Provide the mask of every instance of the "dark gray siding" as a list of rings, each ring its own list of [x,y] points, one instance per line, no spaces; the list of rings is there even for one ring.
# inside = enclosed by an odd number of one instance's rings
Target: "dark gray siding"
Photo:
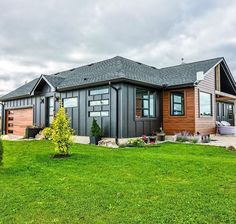
[[[103,86],[101,87],[96,87],[71,91],[52,93],[48,92],[48,87],[42,87],[42,91],[39,96],[34,96],[22,99],[6,101],[5,104],[5,109],[12,108],[29,107],[33,107],[34,114],[33,117],[34,124],[43,127],[45,126],[46,105],[46,97],[52,96],[54,95],[62,99],[74,97],[78,98],[78,107],[66,108],[66,111],[70,118],[70,124],[76,135],[89,136],[93,118],[88,116],[90,111],[108,111],[109,116],[105,117],[95,117],[98,123],[102,129],[103,135],[107,137],[116,137],[116,109],[117,105],[116,100],[116,91],[108,86]],[[150,134],[152,130],[157,131],[160,127],[160,95],[157,91],[157,97],[156,108],[157,118],[135,120],[135,102],[136,86],[129,84],[123,83],[114,85],[121,90],[119,90],[118,116],[119,124],[119,138],[136,137],[145,134]],[[96,95],[90,96],[89,91],[91,90],[105,87],[109,89],[109,94]],[[109,99],[109,105],[95,106],[89,106],[89,100],[100,100],[103,99]],[[59,102],[55,101],[55,111],[57,111],[59,107]]]
[[[159,131],[161,121],[160,106],[160,94],[157,90],[156,95],[156,117],[154,118],[148,118],[136,119],[135,111],[136,107],[136,86],[129,84],[122,84],[121,87],[121,94],[120,92],[121,98],[121,103],[120,101],[121,109],[122,113],[121,114],[120,120],[119,137],[123,138],[132,137],[137,137],[145,134],[146,135],[150,135],[151,131]],[[141,87],[144,88],[146,87]]]

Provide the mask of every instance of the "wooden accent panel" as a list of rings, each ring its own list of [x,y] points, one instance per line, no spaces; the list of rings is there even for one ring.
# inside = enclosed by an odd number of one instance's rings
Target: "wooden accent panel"
[[[218,64],[215,68],[215,88],[217,91],[221,91],[220,75],[220,64]]]
[[[216,123],[215,125],[216,119],[216,112],[215,114],[216,108],[215,88],[215,69],[212,69],[205,77],[205,79],[199,83],[199,84],[195,89],[195,100],[196,104],[195,117],[196,117],[195,124],[196,129],[195,131],[200,133],[201,134],[214,134],[216,131],[216,127],[215,129]],[[200,109],[199,100],[199,91],[201,91],[212,94],[212,116],[210,117],[200,117],[199,113]]]
[[[192,88],[178,89],[174,90],[170,90],[164,91],[163,98],[163,128],[166,133],[171,135],[177,133],[177,132],[186,131],[193,133],[195,133],[195,99],[194,94],[195,92],[193,86]],[[170,113],[171,107],[170,102],[171,92],[175,92],[177,91],[183,91],[184,93],[184,97],[185,115],[183,116],[171,116]]]
[[[11,134],[20,136],[24,136],[25,134],[25,128],[33,124],[33,109],[31,108],[25,108],[21,109],[17,109],[7,110],[6,113],[6,128],[7,134]]]

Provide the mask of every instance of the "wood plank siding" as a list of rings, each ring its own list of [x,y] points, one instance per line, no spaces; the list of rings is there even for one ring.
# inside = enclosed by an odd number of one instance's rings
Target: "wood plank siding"
[[[32,125],[33,123],[33,109],[31,108],[24,108],[20,109],[6,110],[6,126],[7,134],[12,134],[18,136],[24,136],[26,127]]]
[[[163,98],[163,128],[166,133],[171,135],[177,133],[177,132],[186,131],[186,130],[192,133],[195,133],[195,99],[194,94],[195,92],[193,87],[191,88],[180,89],[170,90],[164,91]],[[185,97],[184,104],[184,108],[185,112],[183,116],[172,116],[171,113],[171,102],[170,98],[171,96],[171,92],[176,92],[176,91],[180,92],[184,92],[184,99]]]
[[[192,88],[178,89],[168,90],[164,92],[163,113],[163,125],[164,131],[168,134],[173,134],[182,131],[187,131],[191,133],[195,133],[199,132],[201,134],[214,134],[216,130],[215,131],[216,111],[215,84],[215,68],[212,68],[206,75],[204,79],[197,86]],[[171,92],[175,92],[177,91],[183,91],[185,98],[184,106],[185,108],[185,112],[184,116],[171,116],[171,107],[170,102]],[[200,91],[210,93],[212,97],[212,116],[208,117],[201,117],[200,114],[199,95]]]
[[[216,81],[215,72],[215,68],[211,69],[205,77],[204,80],[199,83],[199,84],[195,89],[195,100],[196,104],[195,117],[196,117],[195,124],[196,129],[195,131],[200,133],[203,134],[214,134],[216,130],[215,129],[216,115],[215,113],[216,109],[215,86],[215,79]],[[212,116],[210,117],[200,117],[200,112],[199,114],[200,109],[199,100],[199,92],[201,91],[212,94]]]

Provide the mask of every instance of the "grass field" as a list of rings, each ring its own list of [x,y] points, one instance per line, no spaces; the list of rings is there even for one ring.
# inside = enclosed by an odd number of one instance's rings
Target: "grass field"
[[[46,141],[4,141],[4,168],[0,168],[0,223],[124,223],[236,223],[236,152],[228,151],[222,148],[192,145],[166,143],[159,147],[111,149],[87,145],[73,145],[71,158],[64,159],[52,159],[53,147],[51,143]]]

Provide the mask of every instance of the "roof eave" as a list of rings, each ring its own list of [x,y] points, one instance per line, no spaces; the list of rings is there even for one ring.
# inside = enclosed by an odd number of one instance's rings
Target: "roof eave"
[[[67,87],[58,87],[57,90],[60,91],[65,91],[69,90],[78,89],[89,87],[95,86],[106,85],[110,82],[116,83],[121,82],[126,82],[139,85],[148,86],[154,88],[162,89],[163,88],[162,85],[158,85],[141,81],[133,80],[125,78],[117,78],[115,79],[114,79],[103,81],[91,83],[87,83],[80,85],[73,86]]]

